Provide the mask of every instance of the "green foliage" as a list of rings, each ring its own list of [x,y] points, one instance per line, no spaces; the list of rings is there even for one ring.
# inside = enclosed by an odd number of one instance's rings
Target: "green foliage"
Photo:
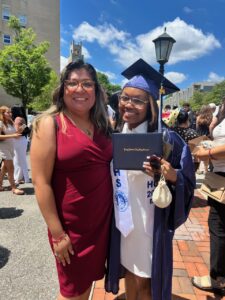
[[[210,92],[206,94],[205,99],[206,103],[212,103],[212,102],[218,105],[219,104],[221,103],[221,98],[225,96],[225,80],[221,82],[217,84],[216,84]]]
[[[49,83],[51,70],[44,55],[47,51],[49,47],[49,43],[45,41],[37,45],[35,41],[36,36],[32,28],[25,29],[20,27],[19,20],[15,17],[10,17],[9,26],[14,31],[14,44],[6,46],[0,50],[0,83],[7,93],[22,100],[23,106],[25,107],[36,97],[40,95],[44,86]]]
[[[54,71],[51,71],[50,78],[50,82],[42,88],[42,91],[40,95],[36,97],[35,98],[29,105],[28,103],[28,108],[29,108],[35,111],[43,111],[47,109],[51,106],[52,102],[52,94],[56,88],[59,84],[59,79],[57,75]]]
[[[218,106],[221,102],[222,97],[225,96],[225,81],[222,81],[214,86],[210,92],[205,92],[195,91],[193,96],[190,100],[190,104],[193,110],[196,111],[200,109],[202,105],[205,105],[210,103],[214,103]]]
[[[204,99],[205,93],[199,91],[195,91],[192,98],[191,97],[190,102],[191,108],[195,111],[199,110],[205,103],[204,104]]]
[[[110,83],[108,78],[107,75],[103,74],[104,73],[97,72],[98,79],[100,83],[103,87],[107,93],[108,95],[112,95],[115,92],[121,89],[121,86],[116,84],[117,85],[113,84]]]

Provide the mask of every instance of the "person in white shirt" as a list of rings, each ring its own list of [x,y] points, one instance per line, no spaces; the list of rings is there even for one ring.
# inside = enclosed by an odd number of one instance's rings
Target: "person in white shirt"
[[[225,224],[225,204],[220,203],[210,197],[208,200],[210,207],[210,209],[208,221],[210,237],[210,274],[206,276],[197,276],[193,277],[192,282],[194,286],[202,290],[209,291],[225,296]],[[211,160],[213,167],[213,172],[221,176],[225,177],[225,101],[225,97],[223,97],[221,107],[217,119],[217,124],[212,131],[213,143],[213,148],[207,149],[203,147],[199,147],[197,152],[194,154],[196,158],[203,161],[209,159]],[[225,178],[224,179],[224,186],[225,184]]]

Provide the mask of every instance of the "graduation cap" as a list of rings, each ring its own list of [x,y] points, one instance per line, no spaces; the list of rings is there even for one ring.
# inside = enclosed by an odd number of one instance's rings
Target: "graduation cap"
[[[121,74],[129,80],[125,85],[124,87],[134,87],[139,88],[145,90],[151,94],[155,100],[159,99],[159,91],[162,85],[164,89],[164,95],[167,95],[180,90],[177,86],[176,86],[161,74],[148,64],[142,59],[139,59],[125,70],[124,70]]]

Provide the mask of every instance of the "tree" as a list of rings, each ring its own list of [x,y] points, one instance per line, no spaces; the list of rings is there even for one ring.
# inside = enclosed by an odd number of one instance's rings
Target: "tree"
[[[13,30],[14,36],[14,44],[6,46],[0,51],[0,83],[8,94],[21,99],[23,106],[26,107],[33,99],[41,94],[43,87],[49,83],[50,79],[51,68],[49,66],[47,60],[44,55],[47,51],[49,47],[49,43],[45,41],[37,45],[35,41],[36,36],[32,28],[26,28],[28,29],[21,28],[19,21],[15,16],[12,16],[9,21],[9,27]]]
[[[52,94],[55,89],[58,85],[59,84],[59,80],[57,74],[53,71],[51,71],[50,78],[50,82],[42,88],[42,91],[40,95],[36,97],[35,98],[29,105],[28,103],[28,108],[29,108],[35,111],[42,111],[47,109],[51,106],[52,102]]]
[[[194,111],[198,110],[203,106],[201,105],[206,105],[210,103],[214,103],[218,106],[221,102],[222,97],[225,95],[225,81],[222,81],[214,86],[211,91],[207,92],[205,92],[195,91],[193,96],[190,100],[190,102],[191,106]]]
[[[121,86],[119,85],[115,85],[110,83],[108,78],[107,75],[104,74],[100,72],[97,72],[98,79],[100,83],[103,87],[109,96],[110,96],[117,91],[121,89]]]
[[[224,98],[225,92],[225,80],[215,85],[212,90],[208,93],[207,93],[205,97],[205,101],[207,104],[211,103],[215,103],[217,105],[221,104],[221,100],[223,96]]]
[[[206,93],[198,91],[195,91],[192,97],[189,102],[190,102],[191,108],[195,111],[199,110],[202,106],[202,105],[206,104],[204,98],[205,100],[205,95]]]

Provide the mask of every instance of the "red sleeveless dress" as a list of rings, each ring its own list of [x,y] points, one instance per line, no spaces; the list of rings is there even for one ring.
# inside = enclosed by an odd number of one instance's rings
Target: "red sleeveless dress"
[[[112,144],[110,139],[96,129],[92,140],[78,128],[65,116],[67,131],[64,135],[62,131],[62,124],[58,115],[56,119],[58,127],[57,134],[57,150],[55,164],[52,179],[52,184],[58,213],[64,229],[68,233],[71,240],[75,254],[74,256],[70,255],[71,260],[71,264],[64,266],[56,261],[61,294],[65,297],[72,297],[80,295],[85,292],[93,281],[103,278],[105,271],[105,261],[108,248],[109,232],[113,202],[112,197],[112,186],[110,172],[110,162],[112,158]]]

